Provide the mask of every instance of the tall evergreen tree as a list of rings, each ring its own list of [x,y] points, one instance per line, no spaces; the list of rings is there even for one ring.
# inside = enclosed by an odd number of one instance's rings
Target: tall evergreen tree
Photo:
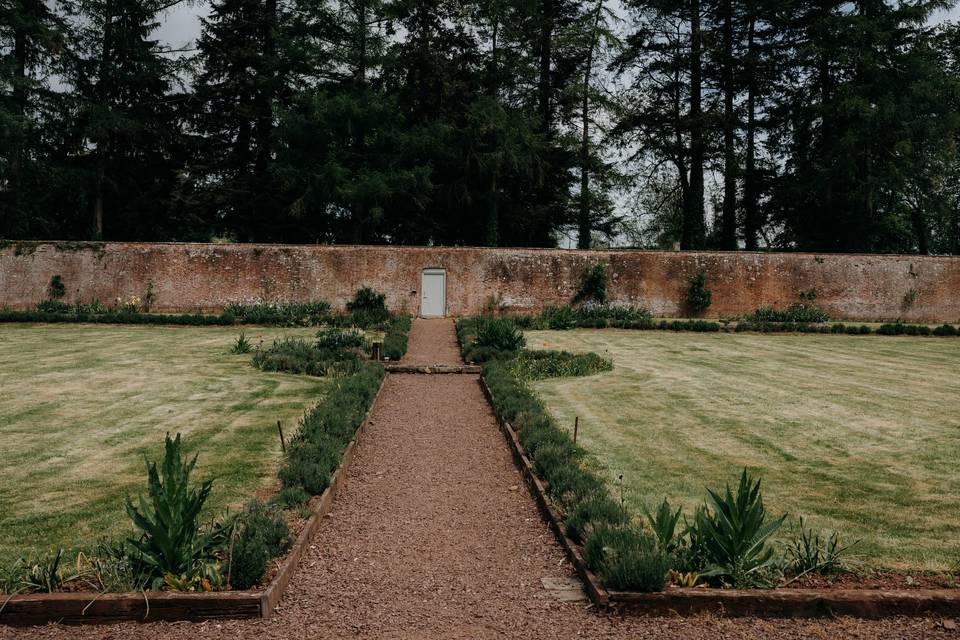
[[[85,208],[90,211],[92,235],[97,238],[152,238],[162,235],[166,207],[174,182],[176,169],[170,153],[177,146],[178,128],[171,92],[176,68],[151,36],[157,25],[157,14],[164,5],[136,0],[82,0],[77,6],[79,11],[76,35],[77,54],[69,70],[68,79],[79,101],[74,128],[75,154],[81,157],[88,184],[84,197]]]

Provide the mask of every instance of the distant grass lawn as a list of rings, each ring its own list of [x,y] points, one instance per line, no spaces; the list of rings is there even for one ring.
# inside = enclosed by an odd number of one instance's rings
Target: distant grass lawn
[[[580,415],[580,442],[596,457],[617,494],[616,477],[623,472],[625,499],[636,506],[658,502],[665,496],[691,510],[705,495],[704,488],[734,483],[743,466],[763,477],[765,502],[771,514],[805,515],[812,524],[840,531],[847,540],[863,539],[856,552],[868,566],[920,570],[948,570],[960,559],[960,340],[949,338],[915,338],[682,333],[602,330],[528,332],[528,347],[598,352],[614,358],[615,370],[601,375],[539,382],[535,385],[556,418],[568,426]]]
[[[182,433],[187,450],[201,452],[194,478],[213,478],[215,482],[207,513],[210,517],[250,499],[258,489],[272,486],[281,451],[275,422],[281,420],[289,438],[305,408],[321,399],[328,383],[321,379],[256,371],[250,364],[251,355],[230,355],[229,350],[240,331],[234,328],[181,328],[87,325],[0,325],[0,546],[0,561],[37,549],[91,547],[101,537],[116,539],[129,533],[132,526],[123,509],[124,497],[146,489],[145,454],[153,460],[162,454],[165,433]],[[246,333],[255,345],[261,338],[267,344],[280,335],[311,336],[315,330],[246,328]]]

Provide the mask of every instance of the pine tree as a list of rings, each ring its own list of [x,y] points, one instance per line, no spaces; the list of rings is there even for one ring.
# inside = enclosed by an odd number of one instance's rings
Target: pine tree
[[[90,184],[86,199],[91,215],[92,235],[97,238],[152,238],[163,225],[165,206],[173,186],[176,168],[171,161],[171,149],[176,146],[177,128],[173,103],[177,98],[171,94],[176,68],[150,36],[157,25],[156,14],[162,7],[156,3],[133,0],[84,0],[78,5],[79,16],[76,40],[78,54],[68,76],[79,100],[77,120],[73,123],[77,144],[75,153],[81,156]]]

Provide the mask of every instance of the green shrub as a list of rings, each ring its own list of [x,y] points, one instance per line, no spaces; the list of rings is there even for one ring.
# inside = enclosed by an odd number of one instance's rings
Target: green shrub
[[[626,524],[627,516],[622,506],[612,499],[608,493],[598,492],[577,504],[571,511],[565,521],[565,532],[568,537],[581,544],[595,531],[601,528],[615,527]]]
[[[473,344],[480,348],[494,349],[503,352],[515,352],[525,347],[525,339],[522,332],[513,321],[507,318],[498,317],[494,318],[482,317],[476,324],[476,337]]]
[[[633,305],[615,304],[602,304],[589,301],[574,310],[576,321],[579,326],[584,326],[592,321],[597,322],[598,328],[614,323],[633,322],[642,322],[651,320],[651,314],[647,309]]]
[[[286,461],[279,471],[279,477],[284,487],[300,487],[312,495],[320,495],[329,486],[330,476],[339,464],[343,445],[342,441],[328,434],[312,434],[310,438],[294,439],[288,448]]]
[[[682,507],[673,510],[668,500],[664,498],[654,513],[647,510],[645,514],[656,541],[658,547],[663,551],[671,554],[676,552],[681,542],[681,535],[677,528],[682,514]]]
[[[331,474],[339,464],[343,450],[361,424],[376,393],[384,373],[383,366],[377,363],[367,362],[360,365],[354,374],[340,379],[339,383],[323,401],[304,414],[296,435],[291,442],[279,474],[286,495],[303,497],[293,492],[297,488],[311,495],[319,495],[327,488]]]
[[[767,566],[773,556],[773,549],[767,546],[768,539],[784,522],[786,515],[768,522],[761,494],[761,480],[754,481],[744,468],[735,496],[728,484],[723,495],[708,489],[708,502],[705,508],[698,510],[694,522],[695,534],[703,546],[708,565],[702,576],[728,581],[739,588],[756,584],[760,570]]]
[[[522,351],[513,362],[513,374],[521,380],[528,381],[560,377],[580,377],[613,370],[612,360],[600,356],[594,353],[574,354],[563,351],[538,351]]]
[[[368,344],[366,336],[361,332],[354,330],[346,330],[335,327],[322,329],[317,332],[315,345],[317,349],[324,350],[335,350],[364,349]]]
[[[61,275],[57,274],[52,276],[51,280],[48,287],[48,295],[51,300],[58,300],[62,298],[66,295],[66,289],[62,279]]]
[[[64,549],[60,548],[53,552],[32,553],[30,556],[17,558],[11,563],[0,566],[0,593],[14,594],[28,592],[50,593],[63,591],[66,586],[82,577],[69,562],[64,562]]]
[[[330,305],[327,301],[295,302],[278,302],[257,302],[253,304],[246,304],[235,302],[227,304],[222,315],[246,324],[255,324],[271,326],[316,326],[326,323],[330,317]]]
[[[280,506],[286,508],[297,507],[306,504],[312,496],[304,490],[302,486],[288,486],[282,488],[278,494],[274,497],[274,502]]]
[[[246,336],[244,332],[241,332],[231,349],[231,354],[246,354],[252,351],[252,345]]]
[[[292,543],[288,527],[281,513],[257,499],[250,503],[240,517],[240,531],[235,537],[230,569],[231,585],[238,589],[247,589],[259,583],[266,572],[268,560],[285,552]]]
[[[264,541],[257,537],[242,537],[235,540],[231,561],[229,577],[231,587],[240,590],[248,589],[259,584],[266,572],[268,562],[272,556]]]
[[[45,300],[38,303],[36,308],[38,312],[44,313],[63,314],[71,313],[72,309],[70,305],[60,300]]]
[[[895,323],[887,323],[882,325],[877,329],[877,333],[883,335],[907,335],[914,336],[945,335],[952,335],[948,333],[945,333],[943,327],[939,327],[940,333],[935,330],[931,330],[929,326],[925,325],[916,325],[906,324],[898,321]]]
[[[691,279],[686,294],[685,304],[690,313],[694,315],[698,315],[703,312],[711,305],[712,299],[712,292],[707,288],[706,283],[707,275],[705,270],[701,269]]]
[[[771,307],[760,308],[743,319],[749,322],[760,323],[778,323],[787,322],[811,324],[823,323],[829,320],[828,314],[812,304],[805,302],[791,304],[786,310],[778,310]]]
[[[592,301],[598,303],[604,303],[607,299],[607,293],[608,277],[605,264],[595,264],[583,275],[580,286],[572,301],[574,304],[585,301]]]
[[[357,326],[366,328],[385,323],[389,318],[389,312],[385,304],[385,294],[380,293],[369,287],[363,287],[357,291],[353,300],[347,303],[346,307],[350,314],[352,322]]]
[[[577,314],[570,306],[561,306],[559,307],[546,307],[540,315],[550,330],[568,330],[577,327]]]
[[[338,348],[319,348],[300,338],[288,338],[274,341],[270,348],[256,351],[252,361],[253,366],[264,371],[279,371],[317,376],[345,375],[355,372],[359,366],[360,358],[356,352]]]
[[[662,591],[666,586],[671,559],[669,555],[660,550],[652,540],[641,532],[631,527],[607,527],[598,529],[589,537],[584,550],[584,558],[590,568],[598,574],[608,588],[615,590],[650,592]]]
[[[165,440],[165,453],[159,470],[156,462],[147,462],[148,480],[148,500],[141,495],[136,506],[128,497],[125,511],[142,534],[139,538],[131,538],[128,542],[138,553],[138,560],[149,567],[154,578],[153,587],[158,589],[167,575],[178,576],[195,574],[202,564],[214,560],[224,541],[224,532],[218,529],[205,532],[201,529],[199,518],[202,508],[212,489],[213,482],[209,480],[202,483],[199,488],[190,487],[190,476],[196,464],[197,456],[187,463],[183,457],[180,433],[172,440],[168,433]]]
[[[408,334],[411,328],[412,320],[409,315],[403,315],[392,318],[388,325],[385,335],[383,345],[384,356],[389,359],[395,361],[399,361],[406,354],[408,346]]]
[[[952,325],[948,324],[944,324],[944,325],[937,327],[933,330],[933,334],[939,336],[957,336],[959,332],[957,328]]]
[[[816,573],[822,575],[835,575],[843,571],[845,567],[845,557],[849,551],[857,542],[847,545],[842,545],[838,533],[834,532],[828,536],[823,536],[812,528],[807,528],[802,515],[799,522],[800,534],[790,539],[787,544],[787,556],[792,570],[796,576],[811,573]]]

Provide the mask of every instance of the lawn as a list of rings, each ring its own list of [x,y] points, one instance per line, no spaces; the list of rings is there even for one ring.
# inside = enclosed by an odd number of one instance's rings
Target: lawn
[[[960,552],[960,340],[949,338],[905,338],[803,335],[697,334],[654,331],[578,331],[528,332],[528,347],[598,352],[614,359],[614,371],[594,376],[537,382],[536,388],[561,424],[571,425],[580,416],[579,442],[594,456],[617,496],[621,490],[616,477],[623,473],[623,498],[638,509],[666,497],[690,510],[704,498],[706,488],[735,482],[743,466],[763,477],[765,502],[771,514],[790,513],[793,526],[801,513],[814,525],[841,532],[847,540],[862,539],[856,551],[866,566],[900,569],[944,571],[956,566]]]
[[[321,399],[328,383],[320,378],[261,372],[250,366],[250,355],[233,355],[228,352],[240,330],[233,328],[182,328],[90,325],[0,325],[0,561],[36,549],[91,547],[99,538],[117,539],[132,530],[122,505],[127,494],[135,495],[145,488],[144,454],[155,460],[162,452],[165,432],[182,433],[187,450],[200,453],[194,478],[214,478],[214,489],[206,513],[211,517],[241,505],[258,491],[272,486],[281,451],[275,422],[280,419],[289,438],[305,408]],[[254,344],[284,335],[311,336],[313,329],[245,329]]]

